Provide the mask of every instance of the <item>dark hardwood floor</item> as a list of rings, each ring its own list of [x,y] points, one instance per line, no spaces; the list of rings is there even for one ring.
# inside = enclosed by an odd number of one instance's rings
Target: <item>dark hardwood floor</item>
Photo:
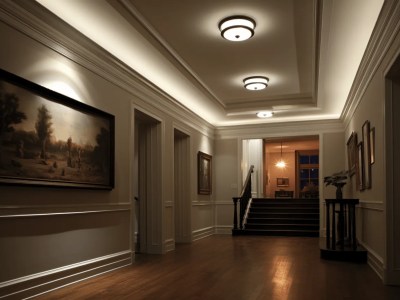
[[[222,300],[226,299],[241,300],[263,299],[318,300],[330,299],[373,300],[400,299],[400,287],[384,286],[379,278],[367,264],[359,264],[321,260],[319,256],[319,238],[298,237],[246,236],[231,237],[217,235],[197,241],[190,245],[178,245],[176,250],[163,255],[152,255],[138,254],[136,264],[36,297],[35,300],[54,299],[148,299],[154,300],[167,299],[209,299]]]

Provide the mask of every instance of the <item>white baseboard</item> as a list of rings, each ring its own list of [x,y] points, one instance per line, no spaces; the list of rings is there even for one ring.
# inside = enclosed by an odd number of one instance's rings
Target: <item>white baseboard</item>
[[[384,270],[384,275],[383,280],[384,284],[389,285],[400,286],[400,270],[398,269],[396,270]]]
[[[207,227],[202,229],[196,230],[192,232],[193,240],[194,241],[210,236],[214,234],[214,227]]]
[[[368,252],[368,262],[367,260],[368,265],[372,268],[381,279],[384,280],[384,269],[383,258],[380,256],[378,254],[365,244],[360,241],[358,241],[360,245],[364,247]]]
[[[175,250],[175,240],[173,239],[169,239],[164,242],[165,246],[165,251],[167,252]]]
[[[221,234],[232,235],[232,231],[233,227],[229,225],[217,225],[215,228],[215,234]]]
[[[25,299],[30,298],[65,286],[92,277],[132,264],[131,250],[121,252],[94,259],[67,266],[19,278],[5,282],[0,283],[0,299]]]

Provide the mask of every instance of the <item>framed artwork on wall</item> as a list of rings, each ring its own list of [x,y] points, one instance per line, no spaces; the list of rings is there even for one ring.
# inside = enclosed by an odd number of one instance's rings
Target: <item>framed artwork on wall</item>
[[[114,185],[114,116],[95,108],[0,69],[0,117],[3,121],[0,127],[0,184],[6,184],[103,189],[112,189]]]
[[[200,151],[198,153],[198,194],[205,195],[210,195],[212,191],[212,156],[207,154]]]
[[[371,155],[370,156],[370,161],[371,165],[375,163],[375,127],[372,127],[370,131],[370,151]]]
[[[277,187],[285,187],[289,186],[289,178],[277,178]]]
[[[357,184],[358,190],[362,191],[363,190],[365,189],[364,180],[365,182],[364,175],[365,177],[364,168],[364,152],[363,143],[362,141],[358,144],[357,148],[358,152],[357,163]]]
[[[362,138],[364,150],[363,158],[364,176],[364,188],[367,189],[371,188],[371,156],[370,127],[370,123],[367,119],[367,121],[365,121],[362,127]]]
[[[357,134],[356,132],[352,132],[347,142],[348,165],[349,175],[350,177],[354,175],[356,173],[357,163]]]

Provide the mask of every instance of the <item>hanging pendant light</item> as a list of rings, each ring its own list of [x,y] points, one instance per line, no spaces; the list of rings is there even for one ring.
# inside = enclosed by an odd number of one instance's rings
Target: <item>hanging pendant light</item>
[[[286,162],[283,160],[282,155],[282,142],[281,140],[280,155],[280,159],[275,165],[276,167],[281,168],[285,168],[286,166]]]

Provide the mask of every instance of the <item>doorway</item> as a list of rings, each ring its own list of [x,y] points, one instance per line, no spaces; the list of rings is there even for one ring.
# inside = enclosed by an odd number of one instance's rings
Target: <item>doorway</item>
[[[174,209],[175,243],[190,243],[192,238],[191,235],[191,204],[190,189],[191,191],[190,182],[190,136],[177,129],[174,129]]]
[[[161,122],[154,118],[136,109],[134,114],[135,124],[134,159],[134,192],[135,196],[134,219],[134,232],[135,252],[142,253],[162,253],[162,211],[161,168]]]
[[[394,285],[400,285],[400,193],[400,186],[398,183],[400,180],[400,158],[399,154],[400,148],[400,120],[398,117],[400,113],[400,55],[389,71],[386,77],[385,118],[386,116],[385,132],[386,178],[386,251],[385,276],[384,283]]]

